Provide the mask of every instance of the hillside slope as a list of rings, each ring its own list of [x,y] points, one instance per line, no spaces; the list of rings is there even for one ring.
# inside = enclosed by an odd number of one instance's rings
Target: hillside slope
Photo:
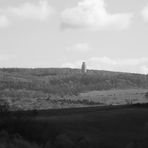
[[[148,76],[146,75],[138,74],[126,73],[114,72],[104,71],[90,70],[85,74],[81,74],[80,70],[78,69],[63,69],[58,68],[30,69],[9,68],[9,69],[3,68],[5,69],[0,69],[0,90],[9,89],[19,89],[34,90],[41,91],[53,94],[63,95],[68,94],[76,94],[82,92],[93,90],[106,90],[113,89],[140,88],[148,88]]]
[[[86,105],[94,104],[94,102],[86,97],[80,100],[74,96],[80,96],[80,94],[92,91],[112,90],[125,89],[145,89],[141,92],[137,91],[139,92],[133,91],[136,93],[143,93],[142,98],[147,90],[148,86],[148,75],[136,74],[129,73],[113,72],[108,71],[90,70],[83,75],[79,69],[59,68],[45,68],[31,69],[9,68],[4,68],[0,70],[0,98],[4,100],[8,100],[9,103],[17,107],[22,104],[26,106],[37,106],[31,104],[38,102],[37,107],[38,109],[43,104],[44,108],[48,108],[50,106],[54,104],[54,109],[64,103],[68,104],[72,104],[72,106],[83,104]],[[65,100],[65,96],[70,96],[68,97]],[[95,105],[96,103],[98,101],[95,101]],[[116,97],[115,95],[113,99]]]

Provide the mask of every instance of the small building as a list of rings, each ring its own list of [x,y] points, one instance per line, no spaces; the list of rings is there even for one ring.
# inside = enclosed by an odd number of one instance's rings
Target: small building
[[[87,72],[86,63],[84,62],[82,62],[81,71],[82,73],[86,73]]]

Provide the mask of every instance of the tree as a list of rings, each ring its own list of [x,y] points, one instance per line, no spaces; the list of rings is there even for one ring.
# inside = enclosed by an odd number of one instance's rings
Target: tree
[[[147,93],[146,91],[145,96],[148,100],[148,92]]]
[[[0,102],[0,113],[7,113],[9,110],[9,105],[5,100],[1,99]]]

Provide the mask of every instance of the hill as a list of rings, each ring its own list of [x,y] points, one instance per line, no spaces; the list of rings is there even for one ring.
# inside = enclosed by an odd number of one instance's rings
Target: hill
[[[79,96],[79,94],[86,92],[94,91],[111,90],[116,89],[114,90],[123,89],[148,89],[148,75],[136,74],[130,73],[112,72],[108,71],[90,70],[83,75],[79,69],[61,68],[38,68],[34,69],[16,68],[0,68],[0,98],[7,100],[11,103],[15,104],[19,100],[28,100],[32,99],[38,101],[38,103],[40,99],[46,99],[51,103],[56,105],[59,100],[61,101],[60,104],[65,103],[69,104],[69,103],[78,105],[79,104],[84,104],[86,105],[94,103],[92,101],[84,100],[78,101],[76,102],[72,100],[67,101],[66,99],[60,100],[66,96]]]
[[[82,74],[79,69],[57,68],[48,68],[28,69],[12,68],[6,69],[8,68],[2,68],[4,69],[0,69],[0,90],[7,89],[17,89],[36,90],[45,92],[53,94],[63,95],[68,94],[75,94],[92,90],[105,90],[114,89],[141,88],[148,88],[148,75],[136,74],[129,73],[113,72],[108,71],[90,70],[85,74]]]

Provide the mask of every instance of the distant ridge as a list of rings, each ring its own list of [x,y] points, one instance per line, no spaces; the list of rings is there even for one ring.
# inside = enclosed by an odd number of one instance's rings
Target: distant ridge
[[[54,68],[0,68],[0,71],[3,72],[11,72],[9,73],[17,72],[22,73],[20,72],[35,73],[46,73],[47,75],[51,73],[61,74],[62,73],[66,73],[64,74],[71,73],[81,73],[82,69],[74,68],[60,68],[54,67],[56,68],[52,67]],[[92,73],[111,73],[109,74],[113,73],[116,74],[114,73],[119,74],[133,74],[144,75],[148,75],[146,74],[137,73],[131,72],[123,72],[117,71],[101,70],[91,69],[87,69],[87,71],[89,74]]]
[[[148,88],[148,75],[132,73],[120,72],[116,72],[101,70],[87,70],[87,74],[86,72],[85,75],[82,74],[80,69],[62,68],[1,68],[0,71],[0,90],[2,91],[6,89],[20,90],[20,89],[32,91],[40,91],[44,93],[54,94],[59,95],[76,95],[82,92],[90,91],[95,90],[103,90],[118,89],[139,88]]]

